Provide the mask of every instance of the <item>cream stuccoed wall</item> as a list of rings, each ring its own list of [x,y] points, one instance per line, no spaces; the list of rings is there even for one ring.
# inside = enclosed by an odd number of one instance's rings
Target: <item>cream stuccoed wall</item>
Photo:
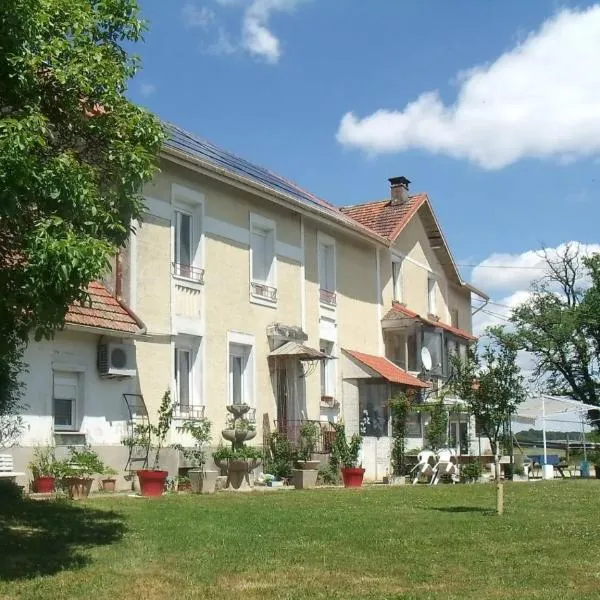
[[[348,377],[344,372],[341,349],[349,349],[377,355],[382,353],[380,346],[380,311],[378,307],[376,250],[375,246],[329,228],[320,223],[305,220],[304,229],[305,261],[305,289],[306,331],[309,336],[309,343],[317,347],[321,338],[334,343],[335,367],[335,398],[341,403],[348,401],[354,405],[353,400],[347,397],[346,390],[351,390],[343,381]],[[322,235],[335,240],[335,261],[337,305],[335,311],[335,325],[331,327],[323,321],[329,316],[320,307],[319,288],[318,240]],[[320,420],[335,420],[348,417],[343,405],[335,409],[320,407]],[[320,377],[313,377],[307,383],[310,398],[320,398]]]
[[[459,289],[449,282],[444,269],[431,246],[418,212],[403,230],[390,251],[381,251],[381,262],[382,298],[385,310],[390,309],[393,298],[393,289],[391,265],[393,255],[395,251],[400,258],[404,258],[402,266],[402,300],[408,308],[422,315],[428,315],[428,277],[434,275],[438,283],[436,301],[437,316],[445,323],[451,323],[450,309],[458,309],[462,328],[470,331],[470,293]]]
[[[201,195],[203,199],[204,227],[203,259],[204,275],[202,314],[197,317],[197,333],[202,339],[202,390],[206,415],[213,424],[213,442],[218,443],[226,417],[225,406],[229,403],[228,374],[228,340],[240,335],[253,340],[254,346],[253,406],[257,409],[257,444],[261,442],[263,414],[267,413],[271,426],[276,418],[276,399],[273,379],[267,356],[270,351],[266,330],[268,326],[276,322],[292,326],[302,326],[301,275],[301,220],[298,214],[262,199],[181,167],[164,163],[162,172],[144,191],[148,200],[149,210],[160,214],[165,221],[170,220],[173,185],[181,186]],[[251,212],[276,223],[276,273],[278,300],[276,306],[264,306],[250,301],[250,274],[249,229]],[[154,282],[149,278],[146,284],[141,279],[137,291],[139,315],[146,319],[145,305],[153,313],[161,313],[157,323],[164,323],[165,314],[173,317],[174,305],[165,300],[160,308],[153,308]],[[170,275],[160,277],[161,297],[167,297],[170,287]],[[306,408],[307,418],[318,418],[317,404]],[[171,241],[160,235],[155,242],[171,251]],[[141,267],[142,256],[138,254],[138,273]],[[170,372],[171,358],[165,364]]]

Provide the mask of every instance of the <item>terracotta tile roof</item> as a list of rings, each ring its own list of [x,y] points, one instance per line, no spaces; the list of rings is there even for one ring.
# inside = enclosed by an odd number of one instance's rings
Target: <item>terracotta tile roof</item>
[[[376,372],[389,382],[412,387],[423,388],[428,388],[430,385],[411,375],[396,365],[387,358],[373,355],[366,354],[361,352],[344,349],[344,352],[353,358]]]
[[[344,207],[340,208],[343,212],[365,226],[371,229],[383,237],[393,241],[427,199],[427,194],[418,194],[410,197],[407,203],[401,204],[391,204],[389,199],[362,204]]]
[[[406,318],[417,319],[426,324],[443,329],[451,333],[468,341],[475,341],[479,339],[466,331],[440,321],[436,321],[422,316],[399,303],[394,302],[391,309],[383,318],[383,320],[392,320],[400,318]]]
[[[91,305],[74,304],[70,306],[65,319],[67,324],[97,328],[124,333],[139,333],[143,325],[126,307],[107,291],[105,287],[99,282],[92,282],[88,287],[88,291],[91,301]]]

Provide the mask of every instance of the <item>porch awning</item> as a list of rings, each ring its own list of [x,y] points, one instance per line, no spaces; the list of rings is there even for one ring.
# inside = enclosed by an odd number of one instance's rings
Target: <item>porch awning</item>
[[[304,345],[294,341],[289,341],[270,352],[268,356],[271,357],[286,357],[295,358],[302,361],[319,360],[324,360],[332,358],[316,349]]]
[[[442,329],[447,332],[452,334],[469,342],[473,342],[477,341],[477,337],[468,332],[443,322],[430,319],[423,316],[409,309],[398,302],[394,302],[391,308],[382,319],[384,326],[396,326],[403,322],[407,324],[419,322],[429,326]]]
[[[403,370],[387,358],[379,356],[371,355],[356,351],[345,349],[342,350],[350,357],[374,371],[383,378],[392,383],[418,388],[429,388],[430,384],[424,382]]]
[[[534,424],[538,418],[552,420],[552,417],[563,415],[569,417],[586,416],[588,411],[593,410],[599,410],[598,406],[586,404],[567,397],[560,397],[545,395],[539,396],[530,396],[518,407],[515,415],[513,415],[513,421],[523,424]]]

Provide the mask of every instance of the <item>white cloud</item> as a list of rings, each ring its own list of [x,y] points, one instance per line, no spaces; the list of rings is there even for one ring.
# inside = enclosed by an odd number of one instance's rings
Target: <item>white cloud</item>
[[[600,148],[600,4],[585,10],[563,10],[518,44],[491,63],[476,66],[458,75],[459,90],[455,104],[446,106],[437,90],[426,92],[400,110],[381,109],[361,119],[351,112],[343,116],[337,134],[338,141],[345,146],[355,147],[374,154],[398,152],[416,148],[468,160],[487,169],[499,169],[525,157],[542,158],[574,159],[597,154]]]
[[[154,84],[150,83],[142,83],[140,86],[140,93],[143,97],[147,98],[155,93],[157,88]]]
[[[197,6],[189,1],[183,7],[181,13],[186,26],[189,27],[197,27],[207,29],[215,20],[215,12],[206,6]]]
[[[301,3],[307,0],[254,0],[246,10],[243,18],[242,33],[242,46],[252,55],[263,59],[272,64],[277,63],[281,55],[281,46],[280,41],[269,29],[269,20],[274,12],[291,12]]]
[[[230,55],[235,53],[238,49],[238,48],[227,33],[223,28],[219,28],[216,40],[208,45],[206,50],[208,54],[219,55]]]
[[[530,250],[520,254],[500,253],[495,253],[479,263],[473,270],[471,274],[471,282],[476,286],[488,291],[499,290],[507,291],[514,290],[527,290],[533,281],[539,279],[544,273],[544,252],[539,250]],[[586,256],[600,251],[600,244],[582,244],[578,242],[572,241],[553,248],[545,248],[549,258],[555,258],[563,253],[568,245],[578,248],[580,255]]]
[[[272,16],[276,13],[293,12],[297,6],[310,0],[213,0],[215,7],[220,7],[221,11],[226,9],[241,10],[241,30],[240,37],[236,39],[225,29],[219,16],[213,9],[206,6],[199,6],[191,2],[186,3],[182,10],[182,16],[187,27],[192,27],[205,30],[204,37],[208,35],[212,38],[205,46],[207,53],[227,56],[240,50],[270,64],[276,64],[280,59],[282,52],[282,45],[280,40],[271,29],[270,24]]]

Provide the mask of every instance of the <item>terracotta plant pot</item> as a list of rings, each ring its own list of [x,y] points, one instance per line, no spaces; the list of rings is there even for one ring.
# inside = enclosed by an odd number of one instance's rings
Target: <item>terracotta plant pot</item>
[[[34,480],[33,485],[34,491],[38,493],[50,493],[54,492],[55,480],[55,476],[40,476]]]
[[[139,481],[141,496],[154,497],[162,496],[165,486],[166,479],[168,475],[168,471],[138,470],[137,474]]]
[[[115,492],[116,486],[116,479],[112,478],[102,479],[102,490],[105,492]]]
[[[65,480],[70,498],[74,500],[79,500],[87,498],[89,495],[93,481],[93,478],[73,477],[67,477]]]
[[[365,469],[358,467],[352,467],[350,468],[342,468],[341,470],[344,486],[348,488],[354,488],[362,486]]]

